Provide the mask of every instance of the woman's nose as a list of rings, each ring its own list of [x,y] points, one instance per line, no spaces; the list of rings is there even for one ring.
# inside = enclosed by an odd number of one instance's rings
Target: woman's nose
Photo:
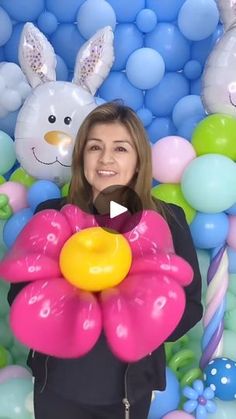
[[[105,163],[109,163],[114,161],[114,157],[112,151],[108,150],[104,150],[101,154],[100,159],[101,162]]]

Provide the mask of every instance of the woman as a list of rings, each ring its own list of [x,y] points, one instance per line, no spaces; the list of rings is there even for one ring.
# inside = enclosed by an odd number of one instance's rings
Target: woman
[[[87,116],[80,128],[76,139],[72,162],[72,177],[68,198],[45,201],[38,207],[37,211],[48,208],[60,209],[67,203],[76,204],[85,211],[104,212],[96,199],[103,190],[113,185],[123,185],[133,189],[140,198],[143,208],[156,210],[165,217],[171,230],[176,254],[180,255],[190,263],[194,272],[194,278],[191,284],[185,288],[186,296],[186,309],[179,324],[168,340],[173,341],[181,337],[199,321],[202,315],[201,296],[201,281],[197,259],[188,226],[182,209],[176,206],[165,204],[151,197],[152,174],[150,146],[144,128],[134,112],[129,108],[117,103],[108,103],[98,107]],[[166,365],[163,345],[141,360],[128,365],[115,357],[108,347],[103,333],[94,348],[86,355],[78,359],[62,359],[31,352],[28,359],[28,364],[32,369],[35,379],[34,402],[36,419],[99,419],[119,419],[123,418],[138,419],[147,418],[153,389],[165,390],[165,369]],[[9,301],[11,303],[24,284],[10,286]],[[133,204],[127,201],[127,205],[132,212],[136,211]]]

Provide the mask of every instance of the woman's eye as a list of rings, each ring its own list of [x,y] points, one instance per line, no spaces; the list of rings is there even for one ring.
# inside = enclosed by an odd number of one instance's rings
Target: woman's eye
[[[118,151],[125,152],[127,151],[124,147],[120,146],[116,148]]]
[[[95,145],[94,145],[90,147],[90,150],[95,151],[99,149],[99,146]]]

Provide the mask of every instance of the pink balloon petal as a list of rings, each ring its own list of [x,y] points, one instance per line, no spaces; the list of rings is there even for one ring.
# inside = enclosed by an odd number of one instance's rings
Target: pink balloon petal
[[[35,279],[53,276],[57,276],[59,272],[58,256],[64,243],[71,236],[72,231],[65,217],[58,211],[49,209],[42,211],[34,216],[31,219],[18,236],[13,246],[0,263],[0,276],[11,282],[24,281],[29,281]]]
[[[87,228],[99,226],[96,220],[94,215],[90,214],[87,213],[83,211],[77,206],[71,204],[67,204],[61,209],[61,213],[64,215],[68,222],[73,232],[74,233],[82,230]]]
[[[17,339],[27,346],[33,349],[52,356],[69,358],[82,356],[90,350],[95,344],[98,339],[101,332],[101,311],[99,305],[95,296],[88,292],[83,292],[73,287],[62,278],[55,278],[48,281],[40,280],[26,286],[17,296],[11,308],[10,317],[10,321],[12,329]]]
[[[101,300],[104,323],[104,328],[108,343],[113,353],[118,357],[127,362],[137,361],[150,353],[162,344],[177,326],[182,316],[185,306],[185,294],[183,290],[177,282],[163,275],[153,273],[150,275],[143,276],[142,274],[132,275],[115,289],[106,290],[101,293]]]
[[[135,214],[130,218],[125,226],[125,231],[129,231],[123,234],[129,242],[132,249],[133,257],[142,257],[146,254],[154,255],[160,250],[170,253],[174,251],[173,243],[171,233],[169,227],[167,223],[161,215],[154,211],[150,210],[144,210],[142,214],[140,221],[136,226],[134,219],[139,216]],[[130,229],[128,228],[130,223]]]

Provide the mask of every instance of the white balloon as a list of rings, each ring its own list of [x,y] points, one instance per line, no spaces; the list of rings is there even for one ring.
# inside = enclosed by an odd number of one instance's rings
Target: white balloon
[[[236,0],[218,0],[218,5],[220,12],[220,16],[225,28],[225,33],[217,43],[209,56],[204,70],[203,77],[202,100],[206,110],[209,113],[225,113],[236,117],[236,32]]]

